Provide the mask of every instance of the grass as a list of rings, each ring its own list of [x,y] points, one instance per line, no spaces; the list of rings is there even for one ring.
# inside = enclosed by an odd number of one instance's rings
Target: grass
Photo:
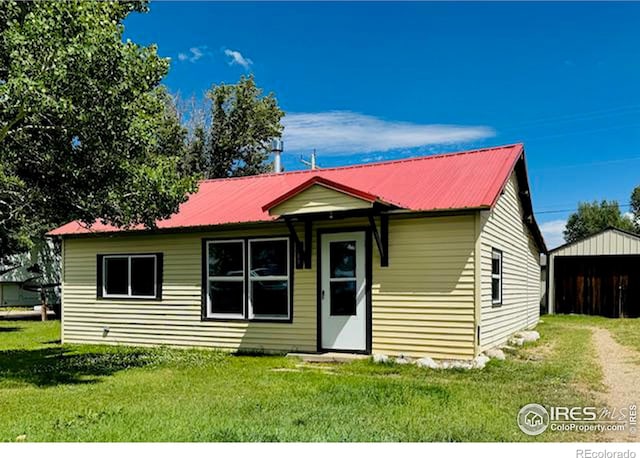
[[[593,357],[589,330],[572,317],[546,317],[538,329],[543,337],[540,342],[524,348],[505,361],[491,361],[483,371],[434,371],[406,365],[376,364],[367,360],[341,365],[302,365],[296,360],[279,356],[237,356],[211,351],[75,345],[59,344],[59,322],[0,322],[0,440],[9,442],[24,434],[27,441],[533,441],[596,440],[593,435],[546,432],[536,438],[521,434],[515,419],[520,406],[533,402],[549,405],[593,405],[602,375]],[[619,332],[623,336],[636,333],[638,329]]]
[[[610,331],[614,339],[619,343],[640,352],[640,318],[632,318],[614,319],[596,316],[572,315],[556,315],[543,318],[555,322],[560,322],[576,326],[596,326],[605,328]]]

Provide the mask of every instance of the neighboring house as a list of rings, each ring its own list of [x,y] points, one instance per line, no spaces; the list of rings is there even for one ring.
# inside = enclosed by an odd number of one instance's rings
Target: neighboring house
[[[24,282],[33,277],[33,273],[27,271],[29,255],[21,255],[13,259],[19,264],[13,265],[0,265],[0,307],[16,307],[35,306],[40,304],[40,293],[27,290],[23,288]]]
[[[622,317],[640,317],[640,236],[615,228],[608,228],[602,231],[574,242],[563,245],[550,251],[548,258],[548,301],[550,313],[572,313],[604,316],[613,318]]]
[[[60,288],[54,286],[60,282],[60,255],[51,239],[38,245],[31,251],[6,257],[0,261],[0,307],[27,306],[36,306],[41,304],[40,292],[38,288],[42,285],[46,285],[45,291],[48,303],[53,306],[60,303]]]
[[[522,144],[480,150],[336,168],[203,181],[198,191],[170,218],[159,222],[154,230],[138,228],[122,230],[96,222],[90,229],[75,221],[49,233],[63,238],[63,342],[192,346],[271,351],[342,351],[442,358],[471,359],[482,350],[505,342],[513,332],[535,326],[539,317],[540,287],[540,253],[547,251],[533,213]]]

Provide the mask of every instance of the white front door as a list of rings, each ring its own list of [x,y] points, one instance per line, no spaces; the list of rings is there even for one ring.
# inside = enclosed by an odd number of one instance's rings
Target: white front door
[[[366,261],[365,232],[352,232],[321,234],[321,289],[320,294],[321,306],[321,348],[327,350],[340,350],[365,351],[367,346],[367,306]]]

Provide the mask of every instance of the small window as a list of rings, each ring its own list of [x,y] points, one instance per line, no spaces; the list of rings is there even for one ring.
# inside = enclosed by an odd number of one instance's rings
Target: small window
[[[139,255],[98,255],[99,270],[98,283],[98,296],[105,298],[137,298],[156,299],[160,298],[161,284],[160,272],[161,260],[161,254],[143,254]]]
[[[492,253],[492,268],[491,272],[492,288],[491,287],[492,294],[492,303],[495,305],[502,305],[502,284],[503,262],[503,256],[501,251],[493,248]]]
[[[147,257],[130,257],[131,273],[131,296],[155,297],[156,283],[156,256],[151,256]]]
[[[128,289],[129,280],[128,257],[104,257],[104,296],[113,295],[128,295],[129,290]]]
[[[244,318],[244,277],[244,242],[240,240],[231,240],[229,241],[211,241],[207,243],[208,265],[207,305],[209,316],[225,318]]]

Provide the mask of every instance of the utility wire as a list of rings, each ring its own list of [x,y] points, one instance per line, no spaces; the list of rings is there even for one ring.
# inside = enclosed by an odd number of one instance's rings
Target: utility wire
[[[506,128],[501,130],[506,131],[516,130],[523,127],[550,124],[555,123],[561,123],[585,121],[634,114],[640,112],[640,105],[632,105],[630,106],[626,106],[604,110],[578,113],[540,118],[535,120],[525,121]]]
[[[576,208],[568,209],[564,209],[537,211],[534,213],[538,214],[542,214],[561,213],[565,213],[577,211],[577,206]],[[604,208],[608,207],[613,208],[617,206],[618,207],[630,207],[630,204],[620,204],[616,205],[605,205],[600,208],[604,207]]]
[[[535,168],[531,169],[532,172],[537,171],[562,169],[575,168],[586,167],[596,165],[601,165],[619,163],[623,163],[640,160],[640,156],[638,157],[632,157],[619,159],[615,159],[603,161],[598,161],[572,164],[551,166],[549,167]]]
[[[581,134],[586,135],[598,132],[634,127],[640,127],[640,124],[634,123],[635,124],[617,125],[594,129],[582,130],[578,131],[566,132],[555,134],[533,137],[526,137],[527,141],[543,139],[555,138]]]

